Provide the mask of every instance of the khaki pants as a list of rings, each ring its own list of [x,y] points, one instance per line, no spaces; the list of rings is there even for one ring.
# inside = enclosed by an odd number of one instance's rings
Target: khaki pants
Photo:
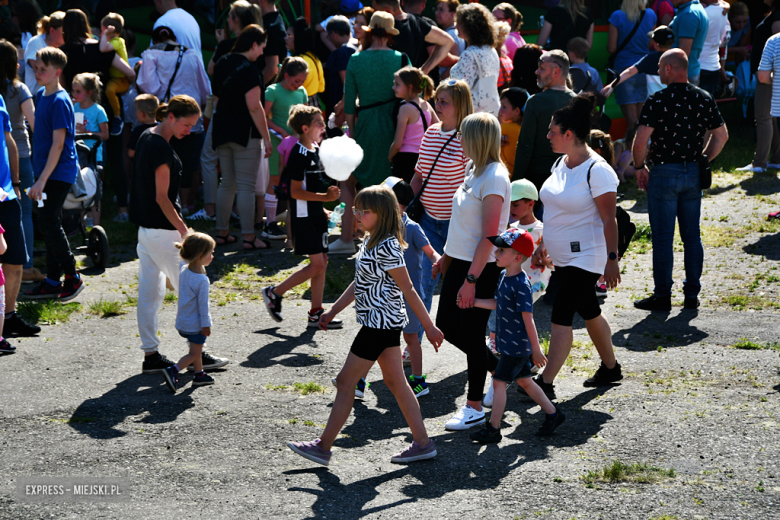
[[[217,147],[222,175],[222,179],[217,192],[216,214],[217,220],[217,230],[224,231],[229,230],[229,220],[234,198],[235,197],[240,218],[242,234],[254,234],[255,206],[255,192],[262,155],[262,140],[254,138],[250,138],[246,147],[233,143],[227,143]]]
[[[780,131],[777,126],[776,118],[771,116],[772,93],[772,85],[758,83],[756,87],[755,96],[755,116],[757,131],[757,142],[756,151],[752,163],[753,167],[759,167],[766,168],[768,162],[774,164],[780,163]]]

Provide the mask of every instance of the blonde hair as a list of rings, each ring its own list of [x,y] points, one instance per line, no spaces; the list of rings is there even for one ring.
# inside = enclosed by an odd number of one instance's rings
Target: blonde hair
[[[463,80],[458,80],[454,83],[450,80],[445,80],[440,83],[435,93],[435,99],[443,92],[449,92],[458,117],[456,129],[459,130],[464,119],[468,116],[473,113],[473,104],[469,86]]]
[[[195,232],[185,236],[184,240],[180,243],[176,243],[175,247],[180,250],[180,255],[183,260],[187,262],[192,262],[197,260],[214,250],[216,246],[215,239],[205,233]]]
[[[507,38],[511,31],[510,24],[505,21],[497,21],[495,24],[497,30],[496,33],[496,38],[494,47],[501,57],[502,54],[501,50]]]
[[[367,209],[377,214],[377,224],[374,232],[370,234],[366,248],[371,249],[376,246],[388,236],[395,237],[403,249],[407,246],[403,238],[404,232],[401,213],[397,199],[393,191],[385,185],[376,185],[361,190],[357,195],[354,203],[356,209]]]
[[[61,11],[56,11],[48,16],[44,16],[39,20],[37,25],[38,29],[38,34],[44,34],[48,35],[50,28],[62,28],[64,22],[65,12]]]
[[[501,127],[497,118],[489,113],[482,112],[470,115],[464,119],[461,128],[461,141],[464,154],[472,160],[475,170],[475,176],[479,177],[484,171],[487,166],[495,162],[502,163],[501,158]]]
[[[287,123],[290,128],[298,135],[302,134],[304,125],[311,126],[311,125],[317,114],[322,114],[321,108],[301,104],[297,104],[290,107],[289,116]]]
[[[279,83],[284,79],[286,74],[292,77],[296,76],[302,73],[308,73],[309,70],[307,62],[301,57],[295,57],[287,56],[280,65],[279,71],[274,82]]]
[[[647,7],[647,0],[623,0],[620,8],[626,15],[629,21],[636,22],[639,18],[641,14]]]
[[[565,9],[569,14],[572,20],[575,21],[578,16],[585,17],[585,11],[584,0],[560,0],[559,6]]]
[[[404,84],[411,88],[412,93],[415,95],[420,95],[423,99],[428,100],[433,94],[433,89],[434,85],[433,80],[419,69],[411,66],[406,66],[399,70],[395,74]]]
[[[77,84],[84,88],[87,92],[91,92],[90,99],[95,103],[99,103],[101,90],[103,86],[102,83],[97,75],[93,73],[80,73],[73,77],[72,84]]]
[[[253,24],[258,25],[263,29],[262,11],[259,5],[253,4],[245,0],[237,0],[231,4],[229,14],[238,20],[241,25],[242,30],[248,26]]]
[[[123,16],[117,13],[112,12],[102,18],[101,22],[101,26],[105,28],[111,26],[115,26],[117,36],[121,33],[124,28],[124,20]]]
[[[140,94],[134,99],[134,105],[136,109],[142,112],[152,119],[155,119],[155,114],[160,104],[158,98],[151,94],[146,93]]]

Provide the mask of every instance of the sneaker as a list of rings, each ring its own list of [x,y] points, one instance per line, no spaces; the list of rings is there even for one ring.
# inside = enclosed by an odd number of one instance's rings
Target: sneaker
[[[199,375],[196,374],[192,382],[192,386],[202,386],[213,385],[215,381],[213,377],[204,372]]]
[[[11,354],[16,352],[16,347],[12,345],[5,339],[0,339],[0,353]]]
[[[329,244],[328,250],[328,254],[337,255],[354,255],[357,251],[353,241],[345,242],[339,239]]]
[[[780,211],[776,211],[778,212],[773,212],[768,214],[767,220],[770,220],[780,218]]]
[[[451,431],[466,430],[472,427],[485,424],[485,416],[484,411],[478,411],[467,404],[452,417],[445,425],[445,429]]]
[[[203,370],[209,370],[221,368],[225,366],[229,363],[229,359],[218,358],[211,355],[208,352],[204,351],[202,353],[202,360]]]
[[[324,309],[321,308],[313,314],[309,311],[308,315],[308,319],[307,328],[319,328],[319,324],[320,316],[324,313]],[[343,324],[342,320],[337,318],[333,318],[327,325],[327,329],[338,329],[342,328]]]
[[[274,286],[269,286],[261,290],[266,308],[271,317],[277,322],[284,321],[281,313],[282,309],[282,297],[273,293]]]
[[[411,365],[411,360],[408,348],[405,348],[402,353],[402,363],[404,367],[410,367]]]
[[[115,222],[121,223],[129,221],[129,217],[128,213],[120,213],[112,220]]]
[[[355,390],[355,397],[360,399],[364,398],[366,390],[370,387],[370,383],[365,380],[365,378],[361,378],[357,384]],[[337,388],[337,379],[332,377],[331,381],[333,386]]]
[[[390,462],[401,464],[406,464],[412,462],[435,458],[437,453],[434,441],[431,439],[426,447],[422,447],[415,441],[408,447],[400,452],[393,455]]]
[[[142,373],[146,374],[159,373],[163,372],[167,367],[172,367],[175,363],[157,352],[149,356],[145,356],[142,366]]]
[[[638,309],[652,311],[671,311],[671,296],[661,297],[654,295],[650,296],[650,297],[640,300],[634,302],[634,307]]]
[[[620,363],[616,363],[615,367],[609,370],[603,362],[602,363],[594,375],[583,383],[583,386],[588,387],[598,387],[608,385],[614,383],[623,379]]]
[[[766,170],[766,168],[753,166],[752,163],[742,167],[736,168],[736,171],[750,172],[757,173],[764,173]]]
[[[427,375],[423,374],[422,377],[415,377],[414,375],[410,375],[408,378],[409,383],[414,392],[416,398],[430,394],[429,393],[429,389],[426,380]]]
[[[481,444],[491,444],[500,442],[503,439],[500,429],[493,428],[488,422],[484,428],[477,432],[473,433],[469,435],[470,439],[475,441]]]
[[[17,313],[13,313],[10,317],[6,317],[5,320],[2,331],[2,335],[6,337],[31,337],[41,332],[41,328],[36,325],[32,325],[28,323]]]
[[[287,239],[287,233],[279,229],[277,222],[272,222],[266,226],[265,230],[262,234],[263,238],[274,240]]]
[[[216,221],[216,215],[211,215],[211,216],[206,213],[205,209],[201,209],[195,213],[186,217],[189,220]]]
[[[556,415],[552,418],[547,414],[543,423],[536,433],[537,436],[548,436],[552,435],[557,427],[565,421],[566,417],[564,413],[559,409],[556,408]]]
[[[549,400],[553,401],[557,398],[555,392],[553,383],[545,383],[543,380],[542,375],[538,375],[537,377],[533,379],[536,384],[541,388]],[[520,395],[525,396],[530,398],[527,393],[523,388],[518,385],[517,391]]]
[[[67,302],[77,297],[79,293],[83,290],[85,286],[80,275],[70,276],[66,275],[59,297],[61,302]]]
[[[494,397],[494,393],[493,380],[492,375],[490,379],[490,384],[488,390],[485,395],[483,399],[483,406],[485,407],[492,408]]]
[[[700,304],[698,297],[688,297],[684,298],[684,306],[683,304],[684,309],[686,309],[693,310],[698,308]]]
[[[44,279],[37,287],[29,291],[23,292],[26,299],[38,300],[43,299],[55,299],[59,297],[63,287],[61,283],[57,286],[53,286]]]
[[[495,343],[495,339],[489,337],[486,344],[489,350],[496,356],[500,356],[501,354],[497,351]]]
[[[124,124],[120,117],[113,117],[110,122],[110,135],[115,136],[121,135],[123,130]]]
[[[162,374],[168,387],[169,387],[174,394],[177,391],[179,382],[178,375],[172,365],[162,370]]]
[[[319,447],[320,439],[318,438],[313,441],[295,442],[289,442],[288,446],[291,450],[309,460],[327,466],[329,463],[332,453],[331,451],[326,451]]]
[[[595,289],[596,296],[600,298],[608,296],[607,295],[607,287],[605,283],[598,284],[597,282]]]

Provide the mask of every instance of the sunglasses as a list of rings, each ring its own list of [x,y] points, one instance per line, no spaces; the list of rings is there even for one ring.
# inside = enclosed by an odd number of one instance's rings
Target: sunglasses
[[[456,85],[458,81],[458,80],[450,78],[451,79],[446,80],[443,84],[448,87],[452,87]]]
[[[367,209],[357,209],[353,207],[353,215],[358,216],[362,218],[363,217],[367,214],[371,214],[372,212],[371,210]]]

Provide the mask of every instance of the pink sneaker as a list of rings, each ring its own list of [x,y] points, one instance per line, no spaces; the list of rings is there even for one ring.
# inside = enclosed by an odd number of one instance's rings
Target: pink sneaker
[[[326,451],[319,447],[320,439],[318,438],[313,441],[293,442],[288,443],[288,447],[296,453],[314,462],[327,466],[329,463],[332,452],[330,451]]]
[[[437,453],[434,441],[431,439],[427,446],[422,447],[415,441],[408,447],[399,453],[395,454],[391,459],[391,462],[396,463],[404,464],[416,461],[435,458]]]

